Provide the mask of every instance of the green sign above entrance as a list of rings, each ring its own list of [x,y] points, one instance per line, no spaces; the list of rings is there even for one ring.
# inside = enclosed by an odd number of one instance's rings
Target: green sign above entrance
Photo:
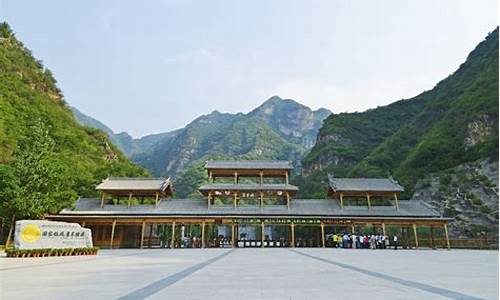
[[[303,219],[281,218],[239,218],[231,220],[235,224],[262,224],[260,223],[269,224],[284,225],[288,224],[305,225],[320,225],[321,223],[328,224],[351,224],[351,220],[335,219],[322,220],[320,219]]]

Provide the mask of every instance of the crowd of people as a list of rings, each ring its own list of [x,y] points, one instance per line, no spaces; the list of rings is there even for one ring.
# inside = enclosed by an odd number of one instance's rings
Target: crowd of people
[[[342,234],[334,234],[331,236],[333,243],[333,247],[338,248],[346,248],[369,249],[386,249],[392,247],[396,250],[398,247],[398,238],[395,234],[390,240],[390,237],[382,234],[362,235],[364,234],[351,234],[346,233]]]

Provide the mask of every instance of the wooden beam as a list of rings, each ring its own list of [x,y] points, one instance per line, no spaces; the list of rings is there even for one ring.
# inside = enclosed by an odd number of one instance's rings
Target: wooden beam
[[[261,221],[261,247],[264,247],[265,234],[265,230],[264,223],[265,222]]]
[[[105,207],[104,206],[104,202],[105,194],[106,193],[102,192],[101,197],[101,208]]]
[[[354,234],[355,230],[355,225],[353,224],[351,224],[351,234]]]
[[[201,235],[202,244],[202,248],[205,248],[205,222],[202,222]]]
[[[295,247],[295,236],[294,223],[291,223],[291,247]]]
[[[448,227],[446,223],[444,225],[445,234],[447,249],[450,250],[451,246],[450,248],[450,244],[448,232]]]
[[[386,236],[386,229],[385,224],[386,223],[382,222],[382,227],[383,235]]]
[[[370,195],[368,192],[366,195],[368,207],[368,209],[371,209],[371,204]]]
[[[127,203],[127,207],[130,208],[131,204],[132,193],[130,191]]]
[[[171,246],[172,250],[175,246],[175,224],[176,224],[174,220],[172,223],[172,231]]]
[[[260,195],[260,206],[262,209],[264,204],[263,201],[263,193],[261,190]]]
[[[418,241],[417,226],[414,222],[413,227],[415,242],[415,248],[417,249],[419,246]]]
[[[321,227],[322,243],[322,247],[325,248],[325,227],[323,222],[321,222]]]
[[[234,193],[233,202],[233,207],[236,208],[237,206],[237,192]]]
[[[259,172],[260,178],[260,185],[263,185],[263,171],[261,171]]]
[[[211,204],[211,198],[212,192],[208,192],[208,198],[207,196],[208,202],[208,207],[210,210]]]
[[[343,193],[341,193],[339,194],[340,198],[340,207],[343,208],[344,207],[343,200]]]
[[[397,193],[393,193],[395,194],[393,195],[395,200],[396,209],[399,210],[399,203]]]
[[[144,236],[145,226],[146,222],[144,220],[142,223],[141,229],[141,233],[140,248],[143,249],[143,244]]]
[[[112,225],[111,233],[110,242],[110,249],[114,248],[113,247],[114,232],[115,232],[116,219],[114,219]]]
[[[155,208],[158,207],[159,201],[158,203],[159,198],[159,194],[160,193],[156,192],[155,204]]]
[[[287,209],[290,209],[290,196],[288,191],[286,191],[286,197],[287,205]]]

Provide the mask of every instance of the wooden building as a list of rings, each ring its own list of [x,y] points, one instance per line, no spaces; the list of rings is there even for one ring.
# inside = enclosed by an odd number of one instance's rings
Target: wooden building
[[[328,199],[293,199],[299,189],[289,183],[291,163],[286,161],[207,161],[206,166],[208,181],[198,189],[205,199],[171,199],[172,187],[169,179],[161,178],[152,179],[136,178],[108,178],[96,188],[103,194],[100,199],[79,199],[74,209],[64,209],[58,214],[47,217],[52,220],[77,222],[92,229],[95,245],[103,247],[192,247],[253,246],[257,247],[284,246],[292,247],[305,245],[327,247],[327,238],[331,233],[346,232],[357,232],[369,227],[381,234],[388,235],[387,230],[397,230],[408,235],[408,228],[414,232],[408,236],[414,248],[419,246],[418,229],[427,228],[431,236],[431,246],[434,246],[434,229],[439,228],[444,234],[445,246],[449,248],[447,223],[451,219],[445,218],[421,201],[399,200],[397,195],[404,190],[394,179],[340,178],[329,176]],[[248,228],[256,230],[255,238],[249,241],[241,231]],[[314,238],[306,239],[301,235],[307,234]],[[149,198],[149,204],[141,200]],[[126,203],[119,202],[123,196]]]

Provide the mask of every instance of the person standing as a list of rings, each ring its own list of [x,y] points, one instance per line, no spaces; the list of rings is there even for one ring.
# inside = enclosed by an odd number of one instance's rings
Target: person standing
[[[393,239],[394,246],[394,250],[397,250],[398,244],[398,238],[395,234],[394,236]]]

